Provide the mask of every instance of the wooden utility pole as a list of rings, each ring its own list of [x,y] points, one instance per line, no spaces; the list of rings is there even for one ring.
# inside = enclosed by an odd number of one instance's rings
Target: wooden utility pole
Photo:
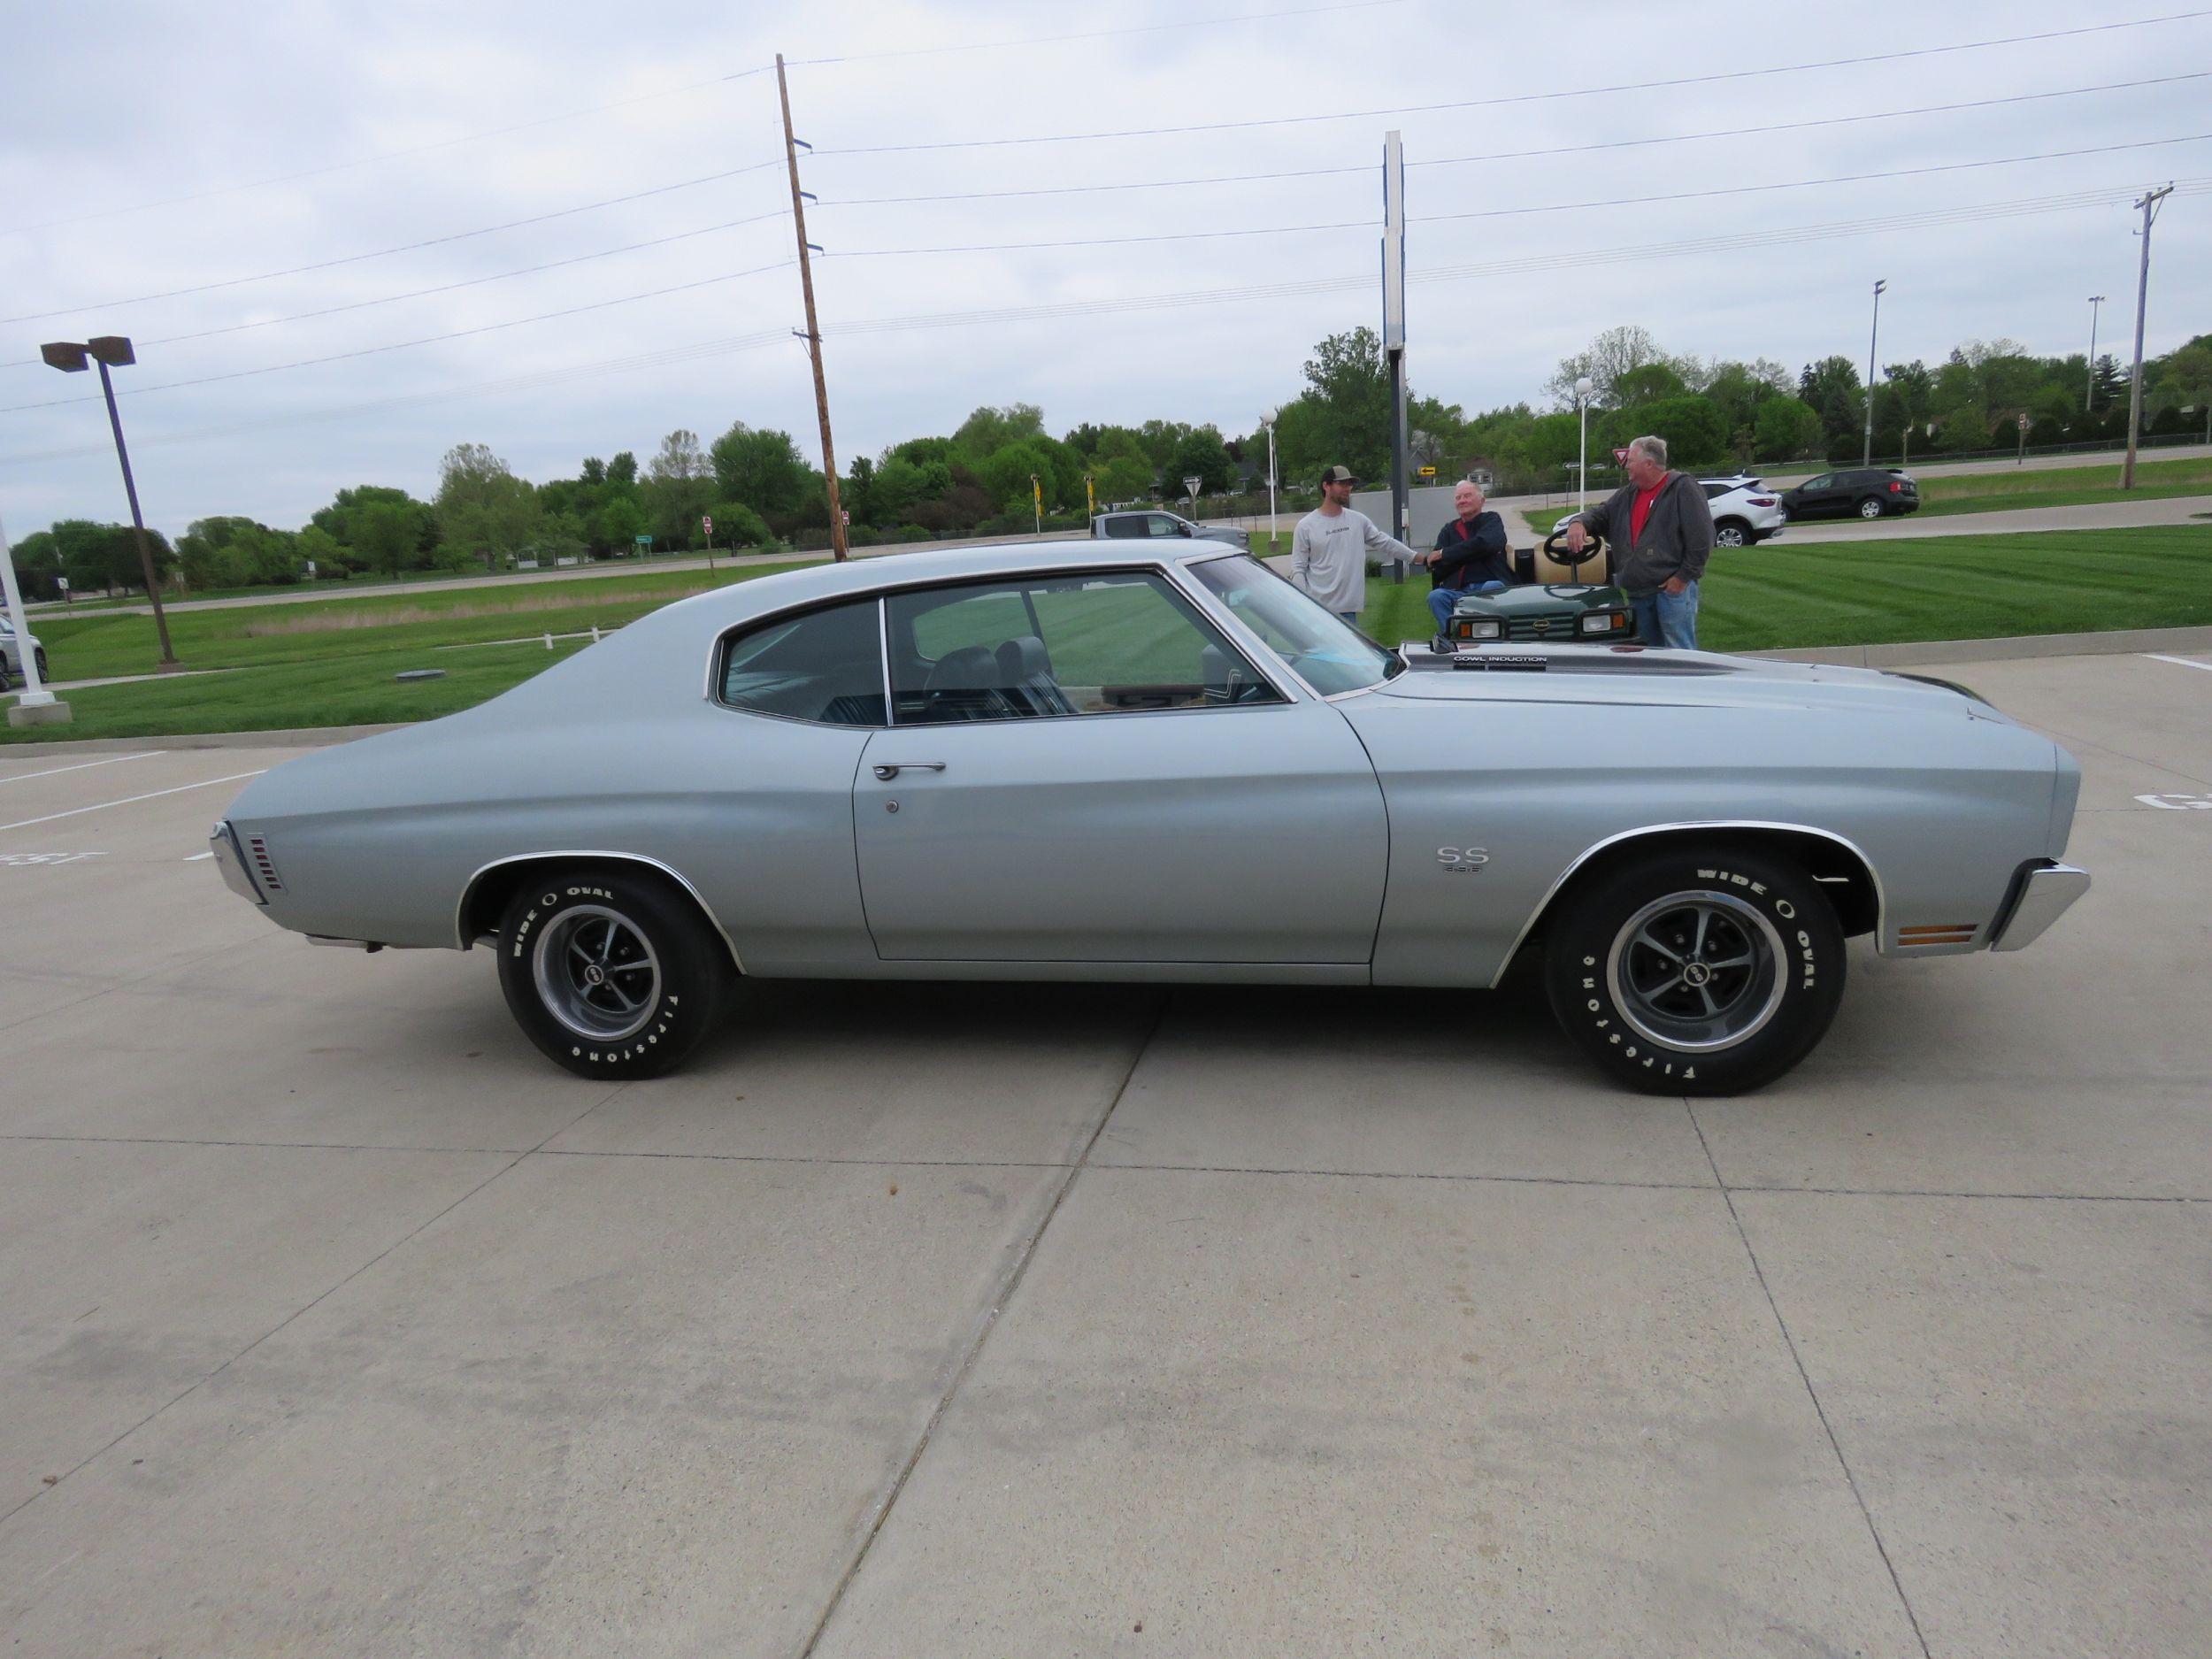
[[[783,57],[776,54],[776,67],[806,322],[803,336],[809,345],[820,430],[822,454],[826,488],[831,545],[834,559],[841,562],[849,557],[848,539],[841,504],[819,331],[810,272],[810,245],[808,241],[795,154],[800,141],[794,137]]]
[[[2143,401],[2143,356],[2151,232],[2159,203],[2172,191],[2172,184],[2149,191],[2134,204],[2143,214],[2137,316],[2128,440],[2120,487],[2125,490],[2134,488]]]

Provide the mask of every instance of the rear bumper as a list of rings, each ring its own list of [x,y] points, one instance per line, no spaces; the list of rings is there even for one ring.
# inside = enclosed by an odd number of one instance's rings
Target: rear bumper
[[[2024,866],[2016,876],[2011,895],[1992,933],[1991,949],[1999,952],[2022,949],[2041,936],[2092,885],[2089,873],[2077,867],[2047,861],[2034,861]]]

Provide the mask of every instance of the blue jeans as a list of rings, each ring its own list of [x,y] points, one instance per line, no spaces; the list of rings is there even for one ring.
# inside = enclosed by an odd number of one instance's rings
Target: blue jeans
[[[1690,580],[1679,595],[1668,595],[1663,589],[1648,595],[1631,597],[1630,603],[1639,640],[1646,644],[1687,649],[1697,649],[1695,624],[1699,600],[1699,581]]]
[[[1438,634],[1446,633],[1449,618],[1457,601],[1465,593],[1483,594],[1502,591],[1508,584],[1492,580],[1464,589],[1434,588],[1428,596],[1428,604],[1435,619]]]

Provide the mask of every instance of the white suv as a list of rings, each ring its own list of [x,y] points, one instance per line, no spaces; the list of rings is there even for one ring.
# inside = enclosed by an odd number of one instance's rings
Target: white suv
[[[20,660],[20,648],[11,620],[4,611],[0,611],[0,690],[4,690],[13,680],[24,678]],[[34,634],[27,641],[35,653],[36,663],[42,682],[47,675],[47,657],[44,648]]]
[[[1750,546],[1775,536],[1785,528],[1788,517],[1777,491],[1766,487],[1758,476],[1740,475],[1701,480],[1715,524],[1715,543],[1718,546]]]

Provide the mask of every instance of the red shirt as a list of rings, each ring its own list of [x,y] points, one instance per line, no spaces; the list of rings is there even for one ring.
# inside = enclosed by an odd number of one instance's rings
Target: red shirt
[[[1665,486],[1666,480],[1663,477],[1660,482],[1650,488],[1638,493],[1632,505],[1632,544],[1640,540],[1651,510],[1657,495]]]

